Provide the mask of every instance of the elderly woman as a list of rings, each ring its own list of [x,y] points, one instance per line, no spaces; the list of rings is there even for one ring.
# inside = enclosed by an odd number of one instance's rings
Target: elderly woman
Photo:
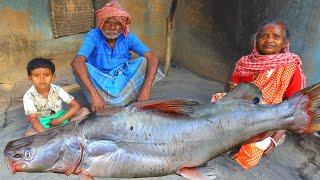
[[[87,33],[83,43],[72,63],[72,67],[77,80],[82,88],[89,102],[91,102],[91,110],[106,114],[106,107],[115,106],[123,106],[135,100],[146,100],[150,99],[153,81],[161,79],[163,76],[159,70],[157,74],[159,59],[146,45],[141,42],[135,34],[129,31],[129,25],[132,19],[127,12],[121,8],[117,1],[112,0],[96,12],[97,22],[97,28],[93,29]],[[131,52],[134,52],[140,56],[135,59],[131,59]]]
[[[301,67],[302,63],[298,55],[289,52],[289,41],[288,43],[289,33],[286,23],[280,20],[271,20],[262,23],[254,37],[253,46],[253,50],[251,54],[241,57],[237,62],[231,77],[231,81],[228,84],[227,89],[232,89],[240,83],[254,83],[262,92],[262,103],[267,104],[272,104],[279,103],[288,98],[300,90],[305,86],[305,79],[306,79]],[[258,163],[263,153],[266,154],[270,154],[274,149],[285,137],[285,130],[278,130],[261,134],[251,139],[247,144],[242,146],[239,152],[235,156],[236,159],[244,168],[249,169]],[[262,150],[260,154],[253,154],[246,157],[242,156],[246,153],[255,151],[255,146],[258,141],[263,144],[267,144]]]

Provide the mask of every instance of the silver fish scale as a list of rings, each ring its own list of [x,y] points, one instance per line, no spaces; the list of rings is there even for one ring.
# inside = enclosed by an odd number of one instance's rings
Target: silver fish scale
[[[84,126],[82,133],[83,137],[89,137],[87,147],[87,149],[95,149],[95,152],[89,150],[84,162],[89,166],[88,171],[96,176],[119,177],[125,173],[127,177],[144,176],[154,176],[163,175],[176,172],[182,164],[189,165],[194,164],[199,165],[204,160],[194,161],[195,154],[200,154],[200,150],[193,151],[205,141],[198,139],[191,140],[192,132],[197,132],[202,125],[198,122],[188,119],[182,120],[164,119],[160,116],[156,116],[152,113],[148,112],[135,113],[127,112],[123,112],[114,117],[109,117],[113,120],[97,119],[95,123],[89,123]],[[185,125],[181,128],[181,121],[185,121]],[[202,123],[208,123],[204,119]],[[176,131],[179,129],[185,129],[181,131]],[[184,142],[182,137],[186,137]],[[99,143],[96,141],[104,141]],[[98,153],[96,149],[100,149]],[[122,132],[121,134],[116,132]],[[194,143],[188,143],[191,141]],[[155,172],[152,174],[149,172]]]
[[[245,127],[252,127],[253,123],[261,123],[261,128],[265,128],[269,113],[274,115],[276,108],[266,111],[262,111],[258,106],[254,106],[246,102],[240,102],[242,105],[240,109],[234,102],[227,107],[229,113],[218,116],[212,116],[209,120],[206,115],[201,119],[194,120],[187,118],[175,119],[169,116],[165,117],[151,112],[140,112],[124,111],[114,116],[97,118],[94,122],[87,122],[83,128],[82,135],[88,138],[88,147],[92,146],[92,149],[107,149],[98,156],[94,153],[86,155],[85,162],[89,165],[87,170],[95,176],[112,177],[127,177],[156,176],[173,173],[182,167],[197,166],[218,155],[224,152],[243,139],[248,138],[259,131],[259,124],[257,130],[252,130],[252,133],[245,132]],[[216,114],[224,110],[217,105],[214,110],[211,110],[211,114]],[[252,119],[260,117],[261,121],[254,121]],[[102,143],[97,143],[97,141],[105,141]],[[266,117],[261,119],[261,115]]]

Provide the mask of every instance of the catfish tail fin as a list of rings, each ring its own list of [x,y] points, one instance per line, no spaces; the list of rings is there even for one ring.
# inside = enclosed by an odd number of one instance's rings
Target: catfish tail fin
[[[289,129],[294,132],[297,133],[307,133],[305,134],[312,133],[318,131],[320,131],[320,83],[317,83],[302,90],[296,94],[291,98],[288,101],[292,103],[295,108],[295,111],[293,115],[293,123],[291,123]]]

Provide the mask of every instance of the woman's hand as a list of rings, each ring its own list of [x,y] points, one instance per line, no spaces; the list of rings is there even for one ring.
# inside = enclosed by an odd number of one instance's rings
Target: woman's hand
[[[269,146],[265,151],[264,154],[267,155],[271,154],[274,150],[275,148],[278,144],[281,138],[283,138],[283,135],[284,137],[286,131],[284,130],[278,130],[271,136],[270,136],[272,139],[272,141]]]
[[[271,142],[269,146],[264,152],[265,155],[268,155],[272,153],[275,149],[276,145],[275,146],[274,142]]]
[[[211,99],[211,102],[216,102],[226,95],[226,93],[217,93],[213,95]]]
[[[237,85],[238,84],[231,82],[227,82],[229,83],[225,84],[225,88],[224,86],[226,92],[228,92],[234,89]]]

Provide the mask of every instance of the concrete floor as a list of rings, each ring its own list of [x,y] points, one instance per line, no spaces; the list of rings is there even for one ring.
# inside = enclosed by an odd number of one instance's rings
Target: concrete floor
[[[296,135],[289,134],[284,144],[280,146],[269,156],[264,157],[258,166],[248,171],[246,171],[239,166],[234,161],[230,159],[227,153],[216,158],[208,162],[203,166],[199,168],[204,173],[213,175],[216,179],[297,179],[320,179],[320,174],[319,167],[314,164],[314,154],[302,148],[299,144],[301,137]],[[195,99],[204,103],[208,103],[213,92],[223,91],[223,84],[221,83],[207,80],[200,77],[183,69],[176,68],[170,70],[167,78],[156,84],[153,89],[153,99],[168,98],[182,98]],[[4,129],[0,129],[0,151],[2,152],[7,142],[14,139],[21,137],[28,125],[21,105],[21,101],[16,101],[7,114],[7,118]],[[25,179],[32,180],[38,180],[79,179],[75,175],[67,176],[59,174],[47,173],[18,173],[14,175],[9,172],[3,160],[3,153],[0,153],[0,179],[10,179],[21,180]],[[177,175],[169,175],[169,176],[150,178],[137,178],[140,179],[185,179]],[[73,93],[78,100],[84,102],[80,92]],[[4,125],[4,113],[0,113],[0,125]],[[105,178],[95,178],[98,179],[107,179]],[[2,111],[8,108],[3,108]]]

